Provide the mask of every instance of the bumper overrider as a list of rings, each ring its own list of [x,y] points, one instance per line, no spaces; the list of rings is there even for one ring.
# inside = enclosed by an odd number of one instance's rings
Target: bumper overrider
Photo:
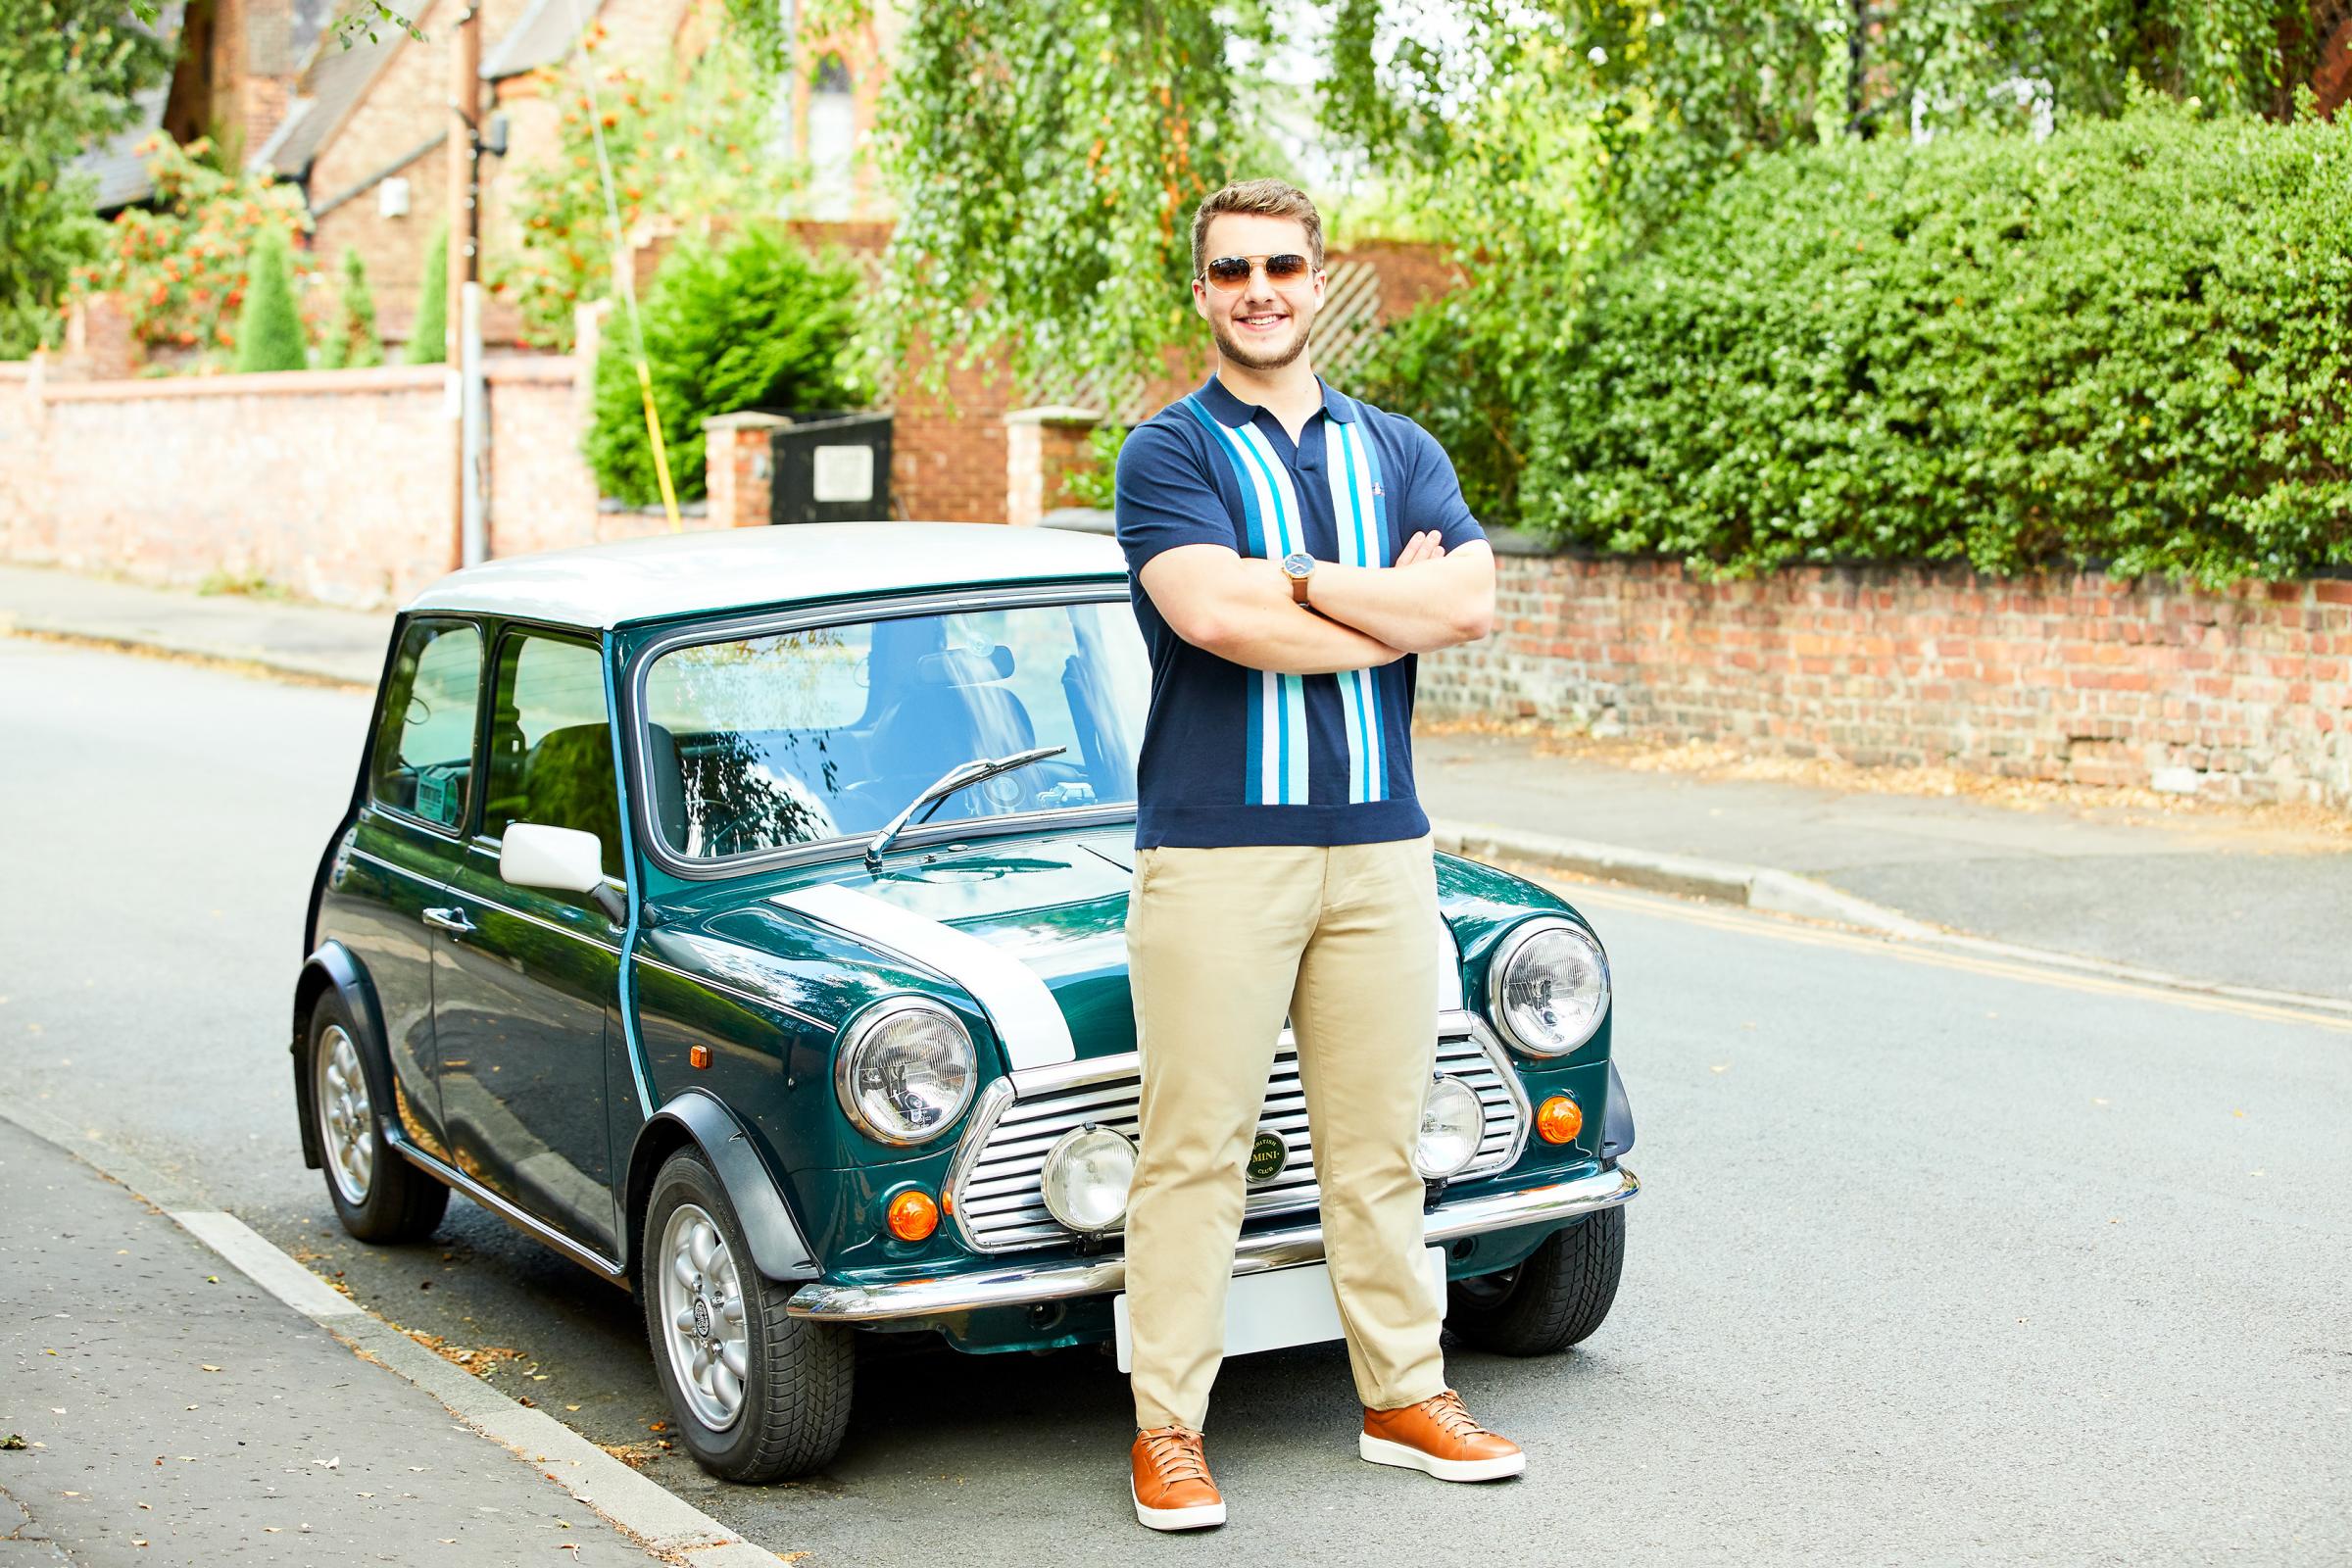
[[[866,1285],[814,1282],[796,1291],[786,1305],[791,1316],[851,1325],[866,1325],[1116,1293],[1124,1288],[1126,1268],[1123,1256],[1108,1256],[1016,1265],[953,1275]],[[1432,1243],[1529,1226],[1562,1224],[1629,1201],[1641,1188],[1632,1171],[1617,1167],[1571,1180],[1476,1199],[1426,1213],[1425,1236]],[[1233,1271],[1237,1277],[1321,1261],[1325,1254],[1321,1226],[1312,1223],[1244,1235],[1236,1247]]]

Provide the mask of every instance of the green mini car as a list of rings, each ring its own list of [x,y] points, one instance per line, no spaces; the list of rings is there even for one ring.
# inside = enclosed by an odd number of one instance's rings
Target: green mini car
[[[755,1483],[811,1471],[837,1452],[852,1407],[856,1331],[933,1334],[975,1353],[1125,1344],[1121,1227],[1137,1131],[1138,1062],[1124,942],[1148,662],[1116,546],[1083,532],[875,522],[675,535],[481,564],[428,588],[399,614],[358,780],[312,886],[290,1043],[304,1152],[353,1236],[410,1242],[435,1229],[453,1188],[637,1298],[684,1444],[715,1475]],[[1548,891],[1481,864],[1439,856],[1444,986],[1417,1160],[1428,1183],[1425,1270],[1462,1343],[1514,1355],[1561,1351],[1600,1326],[1619,1284],[1634,1122],[1611,1056],[1608,962],[1588,922]],[[1272,1049],[1229,1305],[1229,1354],[1339,1336],[1322,1264],[1315,1152],[1288,1032]]]

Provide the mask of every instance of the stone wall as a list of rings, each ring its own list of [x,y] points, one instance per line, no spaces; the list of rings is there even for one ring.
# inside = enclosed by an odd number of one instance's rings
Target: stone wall
[[[2099,784],[2135,784],[2234,799],[2306,801],[2352,808],[2352,578],[2246,586],[2225,593],[2070,573],[2002,581],[1948,567],[1805,568],[1755,581],[1705,585],[1669,563],[1580,560],[1507,550],[1501,555],[1496,629],[1489,640],[1422,659],[1419,701],[1424,713],[1541,718],[1663,739],[1728,739],[1772,752]]]

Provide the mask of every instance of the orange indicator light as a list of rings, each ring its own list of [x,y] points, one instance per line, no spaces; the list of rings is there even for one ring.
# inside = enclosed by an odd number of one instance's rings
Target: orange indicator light
[[[708,1068],[711,1058],[710,1048],[702,1043],[690,1046],[689,1058],[691,1066],[698,1069]]]
[[[1568,1096],[1554,1096],[1544,1101],[1539,1109],[1536,1117],[1538,1134],[1546,1143],[1556,1145],[1571,1144],[1582,1129],[1582,1112],[1576,1102]]]
[[[906,1242],[920,1242],[932,1235],[937,1227],[940,1215],[938,1204],[928,1193],[910,1188],[891,1199],[887,1211],[887,1225],[892,1235]]]

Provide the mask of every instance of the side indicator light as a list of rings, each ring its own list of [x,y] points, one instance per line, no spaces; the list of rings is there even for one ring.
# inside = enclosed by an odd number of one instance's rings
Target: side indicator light
[[[937,1228],[940,1216],[938,1204],[930,1195],[922,1191],[910,1189],[892,1198],[887,1209],[887,1226],[892,1235],[903,1241],[919,1242],[928,1239]]]
[[[1553,1096],[1544,1102],[1538,1110],[1536,1120],[1538,1134],[1546,1144],[1563,1145],[1572,1143],[1581,1131],[1583,1122],[1581,1109],[1572,1098],[1565,1096]]]
[[[690,1066],[699,1069],[709,1068],[711,1056],[709,1046],[701,1044],[695,1044],[690,1047],[689,1055]]]

